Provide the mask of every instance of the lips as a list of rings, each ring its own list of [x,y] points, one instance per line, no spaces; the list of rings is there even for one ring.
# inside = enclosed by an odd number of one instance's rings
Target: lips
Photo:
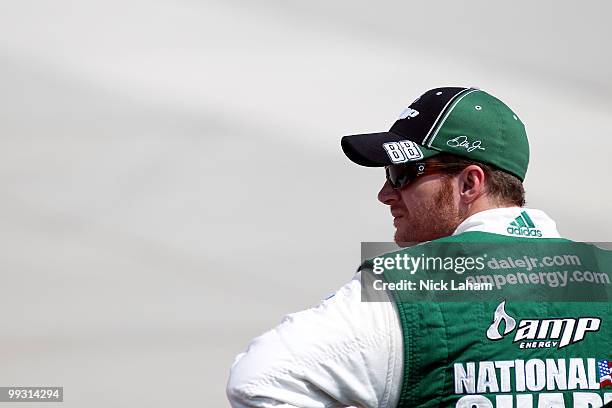
[[[391,215],[395,218],[399,218],[403,216],[404,214],[404,212],[393,209],[391,209]]]
[[[401,217],[404,213],[404,212],[400,210],[402,209],[396,208],[391,207],[390,209],[391,211],[391,215],[397,218],[397,217]]]
[[[396,208],[392,207],[390,208],[391,214],[394,218],[393,220],[393,224],[397,227],[400,221],[400,219],[406,215],[406,212],[404,211],[400,208],[394,207]]]
[[[403,216],[403,214],[398,212],[393,212],[392,210],[392,216],[394,217],[393,222],[394,226],[398,227],[396,226],[399,224],[400,220]]]

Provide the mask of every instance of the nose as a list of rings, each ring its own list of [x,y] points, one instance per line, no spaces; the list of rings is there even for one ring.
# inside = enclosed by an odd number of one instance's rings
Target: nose
[[[399,194],[397,190],[393,189],[388,180],[387,179],[378,194],[378,200],[382,203],[390,206],[399,199]]]

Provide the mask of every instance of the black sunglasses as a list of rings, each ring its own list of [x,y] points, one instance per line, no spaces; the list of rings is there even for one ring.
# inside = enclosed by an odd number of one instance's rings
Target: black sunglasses
[[[395,189],[401,189],[413,181],[418,177],[426,173],[431,174],[447,169],[464,167],[466,165],[458,163],[417,162],[413,163],[407,163],[385,166],[386,177],[390,184]]]

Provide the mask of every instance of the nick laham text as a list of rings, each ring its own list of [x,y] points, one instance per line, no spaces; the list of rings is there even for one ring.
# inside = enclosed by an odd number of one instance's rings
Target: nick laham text
[[[396,282],[386,282],[382,280],[375,280],[372,287],[376,290],[403,291],[489,291],[494,289],[494,285],[492,283],[484,282],[480,283],[467,281],[458,281],[452,280],[448,281],[442,280],[415,280],[415,281],[403,279]]]

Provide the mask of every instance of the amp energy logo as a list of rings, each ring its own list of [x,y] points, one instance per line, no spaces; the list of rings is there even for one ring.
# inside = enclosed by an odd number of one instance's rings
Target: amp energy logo
[[[486,332],[487,338],[494,341],[499,340],[514,332],[513,343],[518,343],[520,349],[545,348],[556,348],[560,349],[583,340],[588,333],[600,331],[601,319],[594,317],[564,318],[536,319],[523,319],[518,322],[505,312],[505,301],[498,305],[494,313],[493,321]]]
[[[408,119],[413,118],[419,115],[419,112],[416,110],[409,107],[407,107],[401,112],[398,118],[398,120],[404,119]]]

